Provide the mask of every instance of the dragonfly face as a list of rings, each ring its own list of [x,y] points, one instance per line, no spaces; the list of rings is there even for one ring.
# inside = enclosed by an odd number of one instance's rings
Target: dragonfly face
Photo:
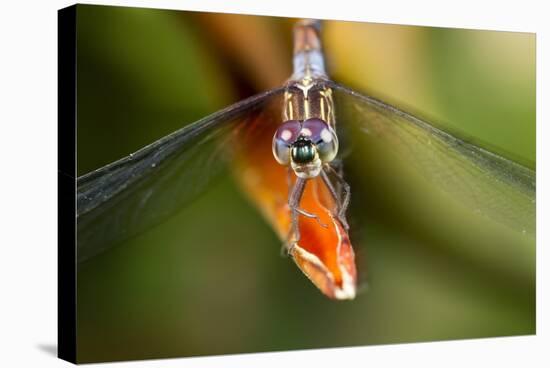
[[[323,164],[330,163],[336,157],[338,150],[338,142],[336,134],[324,121],[318,118],[312,118],[302,122],[295,120],[285,122],[276,130],[273,140],[272,148],[275,159],[281,164],[287,166],[291,166],[297,177],[309,179],[319,175]]]

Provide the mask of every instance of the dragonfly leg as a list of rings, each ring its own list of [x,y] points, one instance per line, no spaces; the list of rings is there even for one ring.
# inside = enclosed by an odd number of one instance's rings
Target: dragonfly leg
[[[312,213],[306,211],[300,208],[296,208],[295,211],[304,216],[310,218],[315,219],[319,225],[325,228],[328,228],[328,225],[324,223],[320,220],[319,216]]]
[[[289,255],[295,245],[300,239],[300,235],[298,223],[298,206],[304,191],[306,183],[306,179],[297,178],[290,192],[288,200],[289,210],[290,208],[291,221],[290,228],[288,234],[281,250],[281,253],[285,255]],[[290,176],[289,181],[290,183]]]
[[[281,255],[288,256],[294,246],[300,239],[300,233],[297,221],[297,215],[296,220],[292,219],[292,225],[287,235],[286,240],[281,250]],[[328,228],[328,225],[324,223],[320,220],[319,216],[306,211],[297,207],[293,210],[297,213],[306,217],[315,219],[319,225],[325,228]]]
[[[321,176],[326,185],[336,201],[338,206],[338,211],[337,216],[346,230],[350,229],[345,216],[350,200],[350,187],[348,183],[343,179],[341,165],[340,161],[340,171],[336,169],[329,164],[325,166],[334,176],[338,181],[340,187],[341,185],[341,190],[336,190],[327,173],[323,169],[321,172]]]
[[[289,188],[289,192],[291,187],[292,189],[292,177],[293,171],[291,167],[289,166],[287,170],[287,179],[286,177],[287,183],[287,188]]]
[[[295,183],[291,190],[288,201],[291,214],[291,226],[282,250],[287,256],[292,250],[292,249],[300,239],[300,234],[298,216],[301,215],[310,218],[315,219],[320,226],[326,228],[329,226],[322,222],[318,215],[309,212],[299,207],[299,204],[304,192],[307,179],[297,178]]]
[[[330,166],[331,172],[343,179],[344,175],[343,168],[343,161],[340,159],[336,159],[334,160],[328,164]],[[338,180],[337,187],[337,192],[340,197],[342,194],[342,182]]]
[[[288,204],[290,209],[291,215],[291,224],[288,236],[285,245],[287,249],[287,254],[291,252],[296,243],[300,240],[300,235],[298,219],[298,215],[300,210],[298,207],[307,183],[307,179],[297,177],[295,182],[290,193],[288,200]]]
[[[296,204],[295,210],[300,214],[306,217],[315,219],[321,226],[326,228],[329,226],[321,222],[320,218],[316,215],[298,207],[297,208],[298,204]],[[292,169],[289,167],[287,174],[287,182],[288,188],[292,188]]]
[[[296,244],[297,244],[300,239],[300,235],[298,225],[294,226],[292,223],[290,228],[287,234],[286,239],[281,248],[281,256],[288,256],[291,254],[292,250]]]
[[[280,251],[280,255],[284,257],[285,257],[289,256],[292,250],[292,249],[296,243],[296,240],[292,242],[293,236],[293,231],[291,227],[288,232],[285,241],[281,247]]]

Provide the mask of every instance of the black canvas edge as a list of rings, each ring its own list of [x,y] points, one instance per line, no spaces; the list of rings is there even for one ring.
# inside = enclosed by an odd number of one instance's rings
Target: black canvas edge
[[[76,9],[76,5],[58,10],[58,230],[58,357],[69,362],[76,363],[76,245]]]

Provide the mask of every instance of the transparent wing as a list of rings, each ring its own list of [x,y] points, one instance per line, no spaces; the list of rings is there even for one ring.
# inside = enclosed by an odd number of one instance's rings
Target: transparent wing
[[[220,173],[231,156],[231,148],[237,144],[239,135],[246,134],[246,130],[256,125],[247,123],[255,121],[263,114],[271,114],[274,106],[280,107],[280,96],[283,89],[275,89],[246,99],[217,112],[179,130],[143,148],[135,153],[78,178],[77,183],[77,212],[78,260],[83,261],[101,252],[119,242],[144,231],[165,219],[201,193],[213,177]]]
[[[535,172],[525,167],[443,131],[413,116],[394,107],[372,98],[358,93],[346,87],[330,82],[334,92],[339,124],[351,125],[362,133],[354,135],[354,144],[377,144],[384,145],[387,151],[460,203],[473,211],[525,234],[535,234],[535,201],[536,187]]]

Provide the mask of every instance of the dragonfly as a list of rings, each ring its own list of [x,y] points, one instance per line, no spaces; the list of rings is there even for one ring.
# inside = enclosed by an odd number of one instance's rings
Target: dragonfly
[[[520,233],[532,236],[535,232],[536,172],[386,103],[331,80],[326,70],[321,38],[321,22],[317,20],[300,20],[294,27],[293,74],[281,86],[247,98],[182,128],[125,157],[77,178],[77,258],[81,263],[132,237],[142,233],[165,220],[186,206],[229,166],[241,187],[281,239],[283,251],[291,257],[299,268],[325,296],[336,300],[353,299],[357,293],[357,270],[347,214],[352,188],[345,179],[344,163],[348,156],[360,155],[362,145],[375,144],[391,147],[389,152],[470,211]]]

